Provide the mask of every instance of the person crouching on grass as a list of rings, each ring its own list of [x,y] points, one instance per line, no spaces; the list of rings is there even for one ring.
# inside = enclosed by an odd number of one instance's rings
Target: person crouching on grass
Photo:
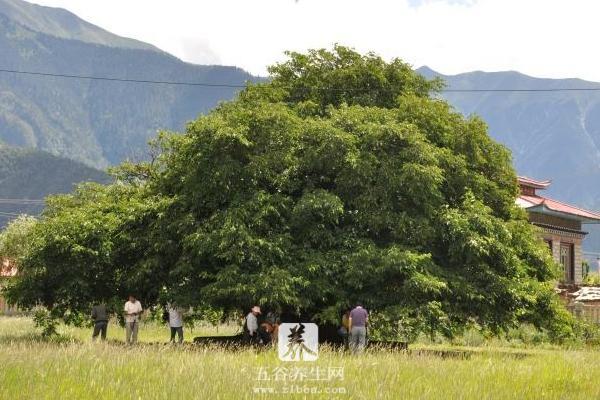
[[[143,310],[140,302],[136,299],[134,295],[129,295],[128,301],[125,304],[124,308],[124,312],[126,332],[126,344],[133,344],[137,342],[137,338],[139,325],[139,317]]]

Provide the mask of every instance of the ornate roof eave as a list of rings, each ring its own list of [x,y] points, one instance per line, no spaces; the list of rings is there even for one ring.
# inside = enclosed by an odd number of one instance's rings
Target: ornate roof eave
[[[543,203],[538,205],[534,205],[526,208],[527,211],[536,212],[544,214],[556,216],[561,217],[567,219],[579,221],[586,224],[600,224],[600,218],[592,218],[574,214],[550,209]]]
[[[588,234],[588,232],[567,228],[560,226],[553,225],[536,222],[532,222],[532,224],[540,228],[544,231],[551,233],[567,233],[573,236],[579,237],[583,237]]]
[[[538,189],[544,189],[548,187],[551,183],[551,180],[540,181],[524,176],[518,176],[518,183],[521,185],[530,187]]]

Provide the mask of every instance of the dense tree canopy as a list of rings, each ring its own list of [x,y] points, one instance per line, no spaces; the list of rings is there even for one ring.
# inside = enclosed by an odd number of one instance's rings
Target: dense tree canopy
[[[22,276],[9,291],[10,298],[26,307],[41,302],[61,315],[84,310],[96,299],[114,300],[133,290],[149,305],[168,300],[191,306],[207,305],[222,310],[240,309],[254,303],[330,321],[337,320],[340,309],[359,300],[392,324],[400,321],[413,332],[435,331],[450,335],[473,323],[496,332],[525,320],[556,331],[567,328],[551,288],[556,268],[522,211],[514,205],[518,189],[509,151],[489,138],[485,123],[476,117],[466,119],[434,95],[441,83],[424,79],[400,60],[386,62],[373,54],[363,55],[337,45],[332,51],[320,50],[306,54],[288,53],[289,61],[271,67],[272,80],[244,89],[239,98],[190,123],[184,135],[163,133],[156,142],[161,154],[151,163],[122,166],[116,173],[119,182],[111,186],[90,185],[71,195],[54,198],[35,229],[32,249],[21,261]]]
[[[34,217],[23,215],[12,220],[3,231],[0,235],[0,259],[7,260],[13,263],[15,262],[26,254],[30,248],[33,236],[31,232],[37,221]]]

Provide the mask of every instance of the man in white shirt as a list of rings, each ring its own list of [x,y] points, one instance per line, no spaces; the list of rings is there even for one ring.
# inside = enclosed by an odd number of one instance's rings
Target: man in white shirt
[[[254,306],[247,315],[245,319],[244,329],[246,337],[246,341],[253,344],[258,342],[258,317],[261,313],[260,306]]]
[[[140,302],[133,295],[129,295],[129,298],[124,307],[124,312],[126,331],[126,340],[127,344],[132,344],[137,342],[137,338],[139,323],[139,317],[143,310]]]
[[[169,315],[169,324],[171,333],[170,342],[174,343],[175,339],[176,333],[178,337],[178,343],[182,344],[184,339],[183,334],[183,314],[182,316],[183,311],[179,308],[173,305],[169,305],[167,310]]]

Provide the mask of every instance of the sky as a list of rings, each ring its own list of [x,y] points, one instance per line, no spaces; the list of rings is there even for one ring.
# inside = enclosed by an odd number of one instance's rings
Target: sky
[[[600,1],[594,0],[243,0],[31,0],[38,4],[66,8],[81,17],[114,33],[148,42],[186,61],[201,64],[236,65],[256,75],[267,75],[266,65],[283,60],[285,50],[303,51],[309,48],[331,47],[335,43],[353,47],[362,52],[373,51],[387,59],[398,57],[416,67],[426,65],[447,75],[476,70],[491,71],[515,70],[537,77],[561,78],[572,77],[600,81],[600,54],[598,50]]]

